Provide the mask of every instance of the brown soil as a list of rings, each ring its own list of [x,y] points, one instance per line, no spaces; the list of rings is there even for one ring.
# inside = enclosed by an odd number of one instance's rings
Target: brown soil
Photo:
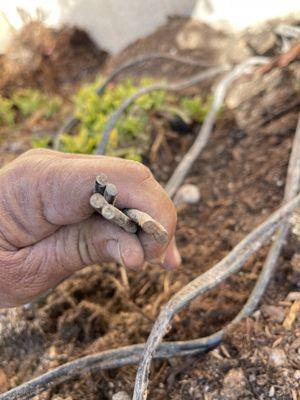
[[[298,115],[297,106],[288,109],[276,108],[278,97],[283,105],[281,94],[289,99],[286,87],[293,87],[297,62],[283,70],[275,69],[282,80],[274,89],[272,109],[268,90],[261,91],[259,97],[248,98],[233,111],[225,110],[219,120],[208,146],[194,166],[187,180],[200,188],[201,198],[200,204],[180,209],[176,237],[183,260],[182,267],[175,271],[164,271],[152,265],[142,272],[128,272],[129,290],[123,286],[119,268],[114,265],[93,266],[85,269],[63,283],[43,303],[31,310],[20,309],[3,312],[2,321],[6,324],[2,334],[0,370],[0,391],[6,390],[70,360],[99,351],[145,341],[161,306],[184,285],[212,266],[231,250],[248,232],[264,220],[281,203],[288,160]],[[298,247],[296,240],[290,237],[280,258],[277,270],[258,311],[230,332],[221,347],[200,356],[154,362],[152,367],[149,399],[161,400],[166,399],[178,400],[265,399],[300,400],[300,319],[296,320],[290,329],[284,328],[283,322],[294,302],[287,297],[289,293],[299,291],[299,276],[295,275],[291,260]],[[200,337],[212,333],[230,321],[241,308],[254,284],[268,250],[267,246],[249,261],[242,271],[197,300],[175,318],[166,340],[182,340]],[[127,367],[117,370],[88,374],[47,391],[38,399],[110,399],[118,390],[132,391],[136,367]],[[176,164],[192,142],[196,132],[181,135],[164,125],[164,139],[155,161],[151,166],[154,173],[161,182],[165,182]],[[253,128],[242,123],[244,115],[257,116],[262,109],[261,118],[273,110],[273,118],[265,120]],[[267,75],[254,78],[266,85]],[[206,93],[205,85],[196,91]]]

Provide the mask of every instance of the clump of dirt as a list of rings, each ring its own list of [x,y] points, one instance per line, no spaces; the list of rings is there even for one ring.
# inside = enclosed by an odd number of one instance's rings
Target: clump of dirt
[[[3,94],[8,94],[17,87],[35,87],[54,92],[59,92],[64,84],[74,84],[94,76],[99,70],[107,56],[107,52],[100,49],[95,45],[86,32],[80,29],[67,27],[58,30],[47,27],[42,23],[37,21],[27,24],[16,35],[12,41],[6,54],[1,57],[0,62],[1,71],[0,84],[0,89]]]
[[[176,237],[183,260],[182,267],[175,271],[162,271],[157,265],[140,272],[127,271],[129,287],[123,282],[119,267],[114,265],[92,266],[78,273],[63,283],[43,302],[30,309],[4,312],[1,317],[4,324],[10,323],[2,333],[1,346],[0,392],[17,385],[68,361],[103,350],[145,341],[161,306],[175,293],[194,278],[211,267],[224,256],[249,232],[279,206],[282,200],[288,161],[298,117],[297,107],[283,107],[291,100],[289,88],[294,91],[297,62],[283,69],[272,67],[272,73],[276,80],[268,81],[268,76],[259,71],[238,82],[237,86],[247,84],[247,93],[254,93],[241,103],[224,110],[217,123],[210,142],[193,167],[187,181],[198,186],[201,193],[200,204],[180,208]],[[300,362],[299,357],[300,321],[296,317],[290,327],[285,322],[296,300],[290,294],[299,290],[293,267],[293,255],[300,250],[296,239],[290,236],[280,258],[277,270],[263,300],[262,309],[227,333],[224,343],[216,349],[205,354],[184,359],[171,359],[153,363],[149,398],[157,400],[171,399],[176,400],[243,400],[270,398],[284,400],[297,400],[300,389],[299,384]],[[195,301],[175,317],[166,340],[180,340],[196,338],[212,333],[227,324],[241,308],[253,287],[268,251],[267,246],[250,259],[243,270]],[[111,399],[113,394],[121,390],[132,392],[136,366],[127,366],[119,370],[87,373],[82,377],[49,389],[38,399]],[[150,168],[163,184],[196,136],[197,129],[186,133],[175,132],[166,124],[163,128],[163,139]],[[192,90],[203,95],[208,90],[205,83]],[[160,50],[163,34],[160,41],[148,51]],[[159,66],[156,73],[161,74]]]

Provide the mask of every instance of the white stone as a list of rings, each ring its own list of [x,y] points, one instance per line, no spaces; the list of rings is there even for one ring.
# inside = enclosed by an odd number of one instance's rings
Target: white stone
[[[112,400],[130,400],[130,398],[128,394],[124,391],[119,391],[121,392],[118,392],[112,396]]]
[[[200,200],[201,196],[199,188],[195,185],[191,184],[186,184],[182,186],[181,186],[177,192],[174,198],[174,202],[175,206],[179,207],[177,206],[184,204],[197,204]]]
[[[283,349],[275,348],[270,351],[269,360],[270,364],[275,367],[282,367],[286,365],[287,363],[287,357]]]

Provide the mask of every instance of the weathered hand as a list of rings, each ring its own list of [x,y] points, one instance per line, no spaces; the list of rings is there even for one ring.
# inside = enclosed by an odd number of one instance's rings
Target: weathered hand
[[[139,268],[145,261],[160,262],[167,267],[176,267],[181,261],[175,245],[174,236],[176,221],[176,213],[174,207],[167,194],[153,177],[149,169],[139,163],[110,157],[67,154],[45,150],[30,150],[0,170],[0,306],[5,307],[20,305],[30,301],[82,267],[93,264],[113,260],[130,268]],[[128,233],[104,220],[98,215],[93,214],[93,210],[89,204],[89,198],[92,192],[95,176],[101,172],[105,173],[110,181],[117,185],[119,192],[116,205],[121,208],[136,208],[146,212],[161,223],[167,230],[171,239],[170,243],[165,247],[157,244],[151,236],[142,233],[138,236]]]

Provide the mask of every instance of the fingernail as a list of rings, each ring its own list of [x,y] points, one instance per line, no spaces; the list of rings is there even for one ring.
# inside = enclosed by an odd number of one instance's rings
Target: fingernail
[[[172,255],[168,257],[167,257],[162,266],[167,269],[171,270],[177,268],[181,265],[181,262],[182,260],[179,252],[176,246],[173,249]]]
[[[175,247],[174,256],[174,260],[177,267],[181,265],[182,261],[181,255],[180,254],[177,248],[178,247]]]
[[[110,240],[107,242],[106,249],[108,254],[113,260],[122,265],[123,265],[123,262],[120,250],[119,242],[115,240]]]

